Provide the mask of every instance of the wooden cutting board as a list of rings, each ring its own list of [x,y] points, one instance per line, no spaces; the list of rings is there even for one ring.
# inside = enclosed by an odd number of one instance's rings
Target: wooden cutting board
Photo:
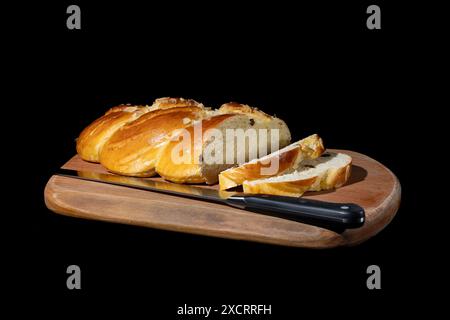
[[[401,192],[399,181],[391,171],[378,162],[360,153],[343,150],[329,150],[347,153],[354,159],[351,178],[346,185],[336,190],[304,194],[306,198],[335,202],[350,202],[358,204],[364,208],[366,213],[366,221],[363,227],[338,233],[322,228],[238,209],[224,205],[147,191],[53,175],[45,187],[45,202],[48,208],[57,213],[75,217],[121,223],[182,232],[234,239],[247,240],[282,245],[313,248],[327,248],[361,243],[381,231],[393,218],[399,207]],[[87,163],[77,156],[73,156],[62,168],[107,173],[99,164]],[[206,188],[217,188],[217,186],[202,186]],[[158,181],[162,178],[147,178]]]

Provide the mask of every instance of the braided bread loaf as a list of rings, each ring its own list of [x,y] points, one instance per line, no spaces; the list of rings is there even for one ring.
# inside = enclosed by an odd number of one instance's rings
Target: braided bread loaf
[[[236,103],[223,104],[218,110],[212,110],[193,100],[178,98],[163,98],[157,100],[150,106],[138,106],[122,105],[112,108],[103,116],[96,120],[83,131],[77,141],[77,152],[84,160],[101,163],[105,168],[112,172],[123,175],[143,177],[150,177],[157,173],[169,180],[177,182],[196,183],[203,182],[210,183],[216,183],[220,172],[238,163],[238,160],[248,161],[258,156],[258,146],[262,143],[258,135],[256,144],[247,144],[243,150],[232,149],[234,154],[227,163],[208,163],[199,158],[191,158],[181,164],[177,163],[173,156],[173,149],[178,146],[181,136],[186,133],[195,136],[195,127],[201,127],[201,134],[200,143],[194,144],[194,138],[185,153],[203,155],[208,146],[214,148],[225,157],[227,142],[224,138],[226,129],[266,129],[269,136],[274,129],[278,131],[278,145],[273,149],[269,139],[265,142],[267,151],[272,152],[289,144],[291,137],[287,125],[280,119],[270,116],[255,108]],[[208,134],[211,128],[223,134],[222,138],[213,142]]]

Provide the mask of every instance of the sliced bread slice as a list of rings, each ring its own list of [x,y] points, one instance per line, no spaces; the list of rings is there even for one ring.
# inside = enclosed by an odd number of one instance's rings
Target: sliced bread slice
[[[298,166],[301,161],[309,159],[314,159],[320,156],[323,152],[324,148],[322,140],[317,134],[313,134],[284,148],[258,159],[252,160],[239,166],[228,169],[220,173],[219,180],[220,189],[224,190],[241,185],[245,181],[255,180],[279,175],[289,170]]]
[[[305,191],[316,191],[333,189],[344,185],[350,176],[352,158],[346,154],[329,152],[316,159],[303,161],[300,165],[294,172],[274,177],[250,181],[244,181],[243,186],[244,193],[259,194],[267,194],[300,197]]]

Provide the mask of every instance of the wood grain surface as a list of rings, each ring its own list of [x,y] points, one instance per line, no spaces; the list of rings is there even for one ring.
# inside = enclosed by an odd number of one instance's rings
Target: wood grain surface
[[[49,180],[45,189],[45,201],[48,208],[57,213],[74,217],[143,226],[153,228],[219,237],[252,241],[281,245],[314,248],[327,248],[361,243],[381,231],[394,217],[400,204],[401,190],[399,182],[393,173],[377,161],[357,152],[342,150],[329,150],[347,153],[353,158],[352,176],[345,186],[332,191],[307,193],[306,198],[335,202],[350,202],[360,204],[366,211],[366,221],[363,227],[356,229],[349,229],[342,233],[338,233],[322,228],[233,208],[223,205],[147,191],[54,175]],[[83,161],[77,155],[64,164],[63,168],[105,173],[107,172],[100,165]],[[218,188],[218,186],[201,186],[207,188]],[[162,178],[147,178],[158,181]]]

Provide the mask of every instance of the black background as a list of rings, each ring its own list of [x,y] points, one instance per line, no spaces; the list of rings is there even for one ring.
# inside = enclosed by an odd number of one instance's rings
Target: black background
[[[12,110],[21,120],[21,144],[12,146],[19,149],[25,178],[17,181],[23,191],[11,195],[19,206],[9,211],[15,220],[7,243],[12,255],[7,263],[14,271],[9,278],[19,294],[49,314],[57,314],[61,305],[68,312],[131,313],[143,311],[146,319],[175,319],[178,305],[272,304],[273,318],[286,319],[310,314],[361,317],[360,308],[369,316],[385,315],[387,311],[420,308],[419,296],[428,291],[423,287],[442,272],[441,256],[432,254],[417,230],[424,227],[421,217],[424,212],[419,201],[418,178],[411,173],[414,168],[411,157],[420,159],[424,152],[432,152],[433,133],[424,134],[426,125],[437,120],[430,108],[432,95],[424,95],[421,81],[431,78],[417,75],[430,67],[434,58],[422,55],[420,40],[429,41],[428,35],[415,20],[411,7],[376,1],[382,11],[382,30],[366,30],[366,9],[370,3],[323,2],[291,4],[287,2],[229,1],[144,4],[125,1],[121,3],[77,1],[82,13],[82,30],[66,30],[67,3],[25,5],[15,10],[22,18],[9,23],[12,53],[7,62],[15,71],[9,82],[21,90],[13,91],[17,107]],[[156,98],[165,96],[192,98],[214,108],[232,100],[256,106],[287,121],[295,140],[317,131],[329,147],[354,150],[369,155],[389,167],[399,178],[402,185],[402,205],[394,221],[376,237],[357,247],[316,251],[189,235],[129,226],[81,220],[56,215],[46,208],[42,198],[45,184],[53,172],[75,153],[74,140],[82,129],[109,108],[120,103],[149,104]],[[71,264],[80,265],[82,272],[82,291],[68,291],[65,285],[66,267]],[[382,290],[369,291],[366,287],[366,267],[372,264],[380,265],[382,272]]]

